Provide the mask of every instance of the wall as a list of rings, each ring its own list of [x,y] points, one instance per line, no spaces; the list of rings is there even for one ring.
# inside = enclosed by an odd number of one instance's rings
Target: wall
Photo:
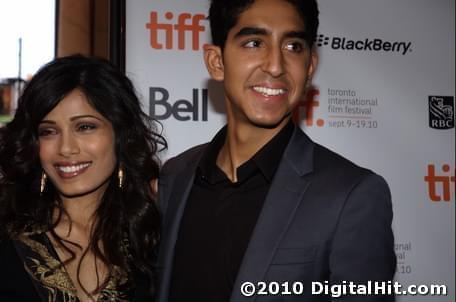
[[[454,117],[455,74],[455,3],[450,0],[348,0],[342,1],[320,0],[321,22],[317,44],[320,60],[319,69],[313,80],[313,88],[294,114],[301,126],[312,139],[332,149],[360,165],[368,167],[385,177],[391,188],[394,206],[394,228],[398,261],[396,279],[404,285],[442,283],[448,285],[449,295],[440,297],[422,296],[400,296],[397,301],[455,301],[455,140]],[[170,150],[162,157],[168,158],[194,145],[208,141],[225,122],[222,87],[208,78],[202,58],[202,45],[208,42],[209,26],[205,19],[209,2],[205,0],[179,1],[127,1],[126,32],[126,69],[142,97],[145,110],[162,122]],[[370,249],[360,241],[359,249]]]

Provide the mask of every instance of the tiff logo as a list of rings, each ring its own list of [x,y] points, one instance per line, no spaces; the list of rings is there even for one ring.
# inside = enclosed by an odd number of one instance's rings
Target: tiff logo
[[[442,173],[436,174],[435,169],[435,165],[427,165],[427,174],[424,178],[425,182],[427,182],[428,186],[429,197],[433,202],[437,202],[444,201],[449,202],[451,199],[451,187],[455,188],[454,187],[455,179],[455,175],[450,175],[450,167],[447,163],[442,166]],[[453,187],[451,184],[453,181]]]
[[[167,23],[163,22],[159,22],[158,14],[155,10],[150,13],[150,19],[149,23],[146,23],[146,28],[149,29],[150,35],[150,44],[153,49],[163,49],[163,46],[169,50],[174,48],[174,37],[177,33],[177,49],[182,50],[186,49],[187,45],[186,40],[186,33],[191,32],[191,44],[192,50],[196,51],[200,49],[200,33],[205,31],[205,26],[201,25],[202,20],[205,20],[205,15],[201,14],[196,14],[192,16],[190,13],[180,13],[177,18],[177,23],[173,22],[174,14],[171,12],[165,12],[165,19],[172,22]],[[161,37],[163,37],[164,32],[164,43],[159,37],[159,33],[162,33]]]
[[[303,108],[304,114],[305,126],[313,126],[314,122],[314,108],[319,106],[318,97],[320,93],[318,89],[313,88],[308,91],[304,100],[299,101],[297,105],[294,109],[292,113],[292,117],[295,123],[299,124],[301,117],[301,108]],[[317,119],[315,123],[318,127],[324,127],[324,119]]]

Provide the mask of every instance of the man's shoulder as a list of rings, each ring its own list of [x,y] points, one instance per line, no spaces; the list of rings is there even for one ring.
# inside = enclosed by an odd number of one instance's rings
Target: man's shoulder
[[[331,185],[333,189],[352,187],[367,181],[374,182],[380,187],[389,190],[386,181],[382,176],[367,168],[360,166],[339,154],[321,145],[316,144],[315,149],[314,164],[315,168],[314,172],[318,179],[327,185]]]
[[[347,199],[341,199],[338,197],[347,196],[357,188],[374,196],[378,195],[386,198],[390,198],[389,187],[384,178],[371,170],[363,167],[357,164],[338,153],[309,139],[303,144],[302,142],[297,144],[303,155],[300,160],[298,155],[293,157],[297,165],[304,165],[298,161],[301,160],[312,167],[306,168],[309,172],[308,176],[311,181],[311,191],[323,198],[323,196],[327,196],[328,200],[338,200],[342,201]],[[299,154],[298,150],[294,149],[294,154]]]
[[[317,167],[324,169],[338,169],[349,170],[354,172],[363,173],[372,173],[372,171],[360,166],[349,159],[334,151],[324,146],[319,144],[315,144],[315,155],[314,162]]]
[[[192,163],[198,162],[201,157],[204,150],[208,143],[204,143],[190,148],[175,156],[167,160],[163,166],[162,173],[167,174],[167,172],[175,172],[183,168]]]
[[[361,174],[372,174],[372,171],[362,167],[333,150],[320,144],[315,142],[300,129],[298,129],[298,137],[295,141],[298,148],[305,149],[304,153],[311,154],[310,156],[305,156],[309,163],[310,158],[313,166],[313,173],[328,173],[333,174],[339,171],[344,173],[360,175]],[[295,151],[295,154],[300,153]]]

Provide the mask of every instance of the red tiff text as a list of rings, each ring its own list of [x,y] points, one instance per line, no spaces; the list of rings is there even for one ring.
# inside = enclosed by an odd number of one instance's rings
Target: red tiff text
[[[428,188],[429,198],[434,202],[438,202],[442,201],[448,202],[451,200],[452,190],[451,188],[453,187],[453,194],[454,196],[454,191],[455,175],[450,175],[450,166],[447,164],[442,165],[441,170],[437,175],[436,172],[436,166],[432,164],[427,166],[427,174],[424,178],[424,181],[428,184]]]
[[[191,44],[192,50],[196,51],[200,49],[200,33],[205,32],[205,26],[201,25],[201,21],[205,20],[205,15],[201,14],[197,14],[193,15],[189,13],[182,13],[177,16],[177,24],[174,18],[174,14],[171,12],[166,12],[164,16],[166,20],[171,21],[170,23],[163,23],[158,21],[158,12],[152,11],[150,14],[150,21],[144,26],[149,30],[150,36],[149,40],[150,44],[153,49],[163,49],[163,47],[168,50],[174,49],[174,44],[175,34],[177,34],[177,49],[182,50],[186,49],[187,45],[186,37],[186,33],[191,33]]]

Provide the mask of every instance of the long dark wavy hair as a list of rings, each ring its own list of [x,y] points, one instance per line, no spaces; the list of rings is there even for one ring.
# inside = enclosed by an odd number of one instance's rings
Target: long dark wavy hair
[[[123,187],[119,189],[117,173],[113,173],[95,214],[97,219],[88,249],[93,252],[95,256],[103,261],[112,274],[114,264],[128,272],[139,272],[149,277],[152,292],[154,291],[151,264],[159,238],[160,220],[150,182],[158,177],[159,169],[158,151],[166,147],[166,143],[156,128],[156,123],[143,113],[131,81],[114,66],[104,60],[74,55],[56,59],[41,68],[26,86],[18,102],[18,107],[13,120],[0,130],[0,239],[13,238],[23,232],[31,225],[46,228],[61,245],[63,240],[53,230],[64,215],[68,216],[54,186],[48,181],[44,192],[40,195],[40,182],[42,170],[39,158],[38,127],[41,120],[67,95],[75,89],[80,89],[86,96],[92,106],[112,124],[115,135],[115,149],[118,165],[122,165],[125,175]],[[128,241],[128,251],[119,243]],[[69,261],[74,260],[75,254],[68,250],[73,256]],[[55,221],[55,210],[59,218]],[[98,290],[104,285],[98,285]]]

